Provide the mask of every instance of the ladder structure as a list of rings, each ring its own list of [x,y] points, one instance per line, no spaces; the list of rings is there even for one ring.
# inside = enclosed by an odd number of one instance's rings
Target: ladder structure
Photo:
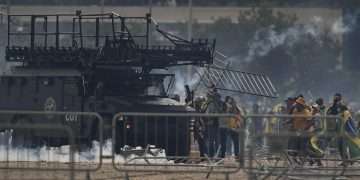
[[[197,70],[201,77],[201,84],[207,87],[214,84],[216,88],[220,90],[234,92],[259,96],[273,98],[279,97],[276,89],[268,76],[261,74],[251,73],[234,70],[229,68],[230,64],[227,56],[218,51],[215,51],[214,63],[208,66],[201,71]]]

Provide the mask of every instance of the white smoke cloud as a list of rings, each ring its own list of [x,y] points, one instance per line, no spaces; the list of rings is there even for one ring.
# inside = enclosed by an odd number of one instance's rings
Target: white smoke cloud
[[[0,133],[0,161],[5,162],[42,162],[44,163],[49,162],[70,163],[70,145],[64,145],[60,147],[53,147],[45,146],[34,148],[15,147],[11,145],[11,134],[9,131]],[[174,163],[174,162],[166,159],[166,151],[163,149],[159,149],[154,146],[150,146],[154,148],[149,149],[150,152],[145,152],[145,149],[140,147],[130,148],[132,147],[127,148],[129,152],[135,149],[138,151],[143,149],[144,153],[142,154],[135,154],[131,153],[127,156],[125,156],[118,154],[115,155],[115,160],[117,163],[140,164],[145,164],[149,163],[156,164],[165,164]],[[97,141],[93,141],[92,148],[85,151],[74,151],[74,161],[81,163],[100,163],[100,143]],[[108,156],[112,155],[112,140],[108,138],[104,143],[102,147],[102,154]],[[111,163],[111,160],[103,160],[107,163]],[[146,161],[145,158],[150,158]]]
[[[280,46],[285,45],[290,47],[300,40],[301,36],[305,35],[309,35],[316,38],[320,33],[317,27],[309,24],[310,25],[296,25],[287,29],[283,32],[275,32],[275,26],[271,26],[267,28],[256,31],[254,38],[250,41],[249,45],[249,49],[247,57],[245,59],[246,62],[250,62],[257,57],[262,57],[268,54],[271,50]]]
[[[332,24],[331,29],[331,33],[335,35],[342,35],[342,34],[351,32],[354,28],[356,24],[356,17],[353,15],[347,15],[343,18],[338,19]],[[346,23],[343,22],[345,21]]]
[[[314,16],[311,21],[315,23],[323,23],[323,18],[319,16]]]
[[[32,161],[43,162],[55,162],[70,163],[70,146],[66,145],[59,147],[55,147],[43,146],[35,148],[15,147],[11,145],[11,133],[7,132],[2,132],[0,135],[1,140],[0,145],[0,161],[17,161],[28,162]],[[76,151],[74,154],[74,158],[76,162],[100,162],[100,145],[98,141],[93,141],[92,148],[85,151],[80,151],[82,152]],[[102,149],[104,155],[111,155],[112,151],[112,147],[111,140],[107,140],[103,145]],[[119,161],[123,161],[124,158],[119,155],[115,157]]]
[[[185,96],[186,96],[185,89],[185,85],[189,85],[191,90],[200,82],[200,77],[197,73],[193,73],[195,72],[195,69],[190,70],[193,71],[190,73],[183,69],[177,69],[172,72],[175,74],[175,83],[173,93],[178,95],[183,98],[180,99],[183,101]]]
[[[253,60],[258,57],[262,57],[267,55],[270,51],[280,46],[284,45],[290,47],[299,41],[305,36],[309,36],[315,39],[317,43],[322,44],[321,36],[326,30],[327,26],[322,18],[318,16],[314,16],[308,24],[296,24],[293,26],[288,28],[281,32],[277,32],[274,25],[256,31],[254,36],[248,44],[249,49],[244,61],[249,62]],[[337,38],[343,35],[343,34],[351,32],[356,24],[356,16],[344,16],[345,19],[341,18],[336,19],[329,27],[332,37]]]

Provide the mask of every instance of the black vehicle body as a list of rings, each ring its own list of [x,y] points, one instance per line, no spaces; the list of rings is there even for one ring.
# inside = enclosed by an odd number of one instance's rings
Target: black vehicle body
[[[173,46],[150,46],[148,40],[151,21],[150,15],[135,18],[145,20],[146,33],[142,38],[146,40],[144,44],[137,43],[134,38],[139,36],[131,34],[126,24],[127,17],[122,17],[113,13],[97,15],[84,15],[77,11],[76,15],[18,15],[9,16],[9,23],[12,18],[29,18],[29,33],[12,32],[13,28],[9,24],[8,45],[6,52],[6,61],[19,63],[11,67],[9,72],[0,76],[0,110],[82,112],[98,112],[104,120],[104,138],[111,138],[111,123],[114,115],[120,112],[190,113],[193,109],[170,98],[169,98],[165,84],[173,82],[174,74],[157,73],[152,70],[187,64],[200,65],[211,63],[214,45],[206,40],[197,40],[187,41],[157,29],[163,35],[172,42]],[[141,116],[133,116],[116,122],[116,152],[124,145],[144,147],[149,144],[166,149],[168,155],[187,155],[189,151],[189,119],[184,118],[172,119],[161,117],[146,118]],[[83,120],[84,116],[75,117],[72,113],[72,116],[47,116],[46,118],[37,116],[23,116],[3,117],[3,122],[16,123],[61,124],[72,127],[78,142],[87,145],[98,138],[99,121],[94,117]],[[71,46],[61,46],[61,35],[66,34],[60,32],[60,21],[61,17],[72,18],[72,31],[69,39]],[[95,35],[86,35],[82,30],[85,18],[96,27]],[[21,35],[29,35],[30,43],[22,42],[18,45],[14,45],[12,38]],[[105,21],[111,25],[110,35],[103,34],[101,20]],[[41,131],[48,137],[61,137],[62,134]],[[53,145],[67,144],[66,140],[57,143],[47,139],[46,143]],[[86,38],[93,38],[95,46],[87,46]],[[34,138],[42,136],[40,132],[34,131],[30,133]],[[20,129],[13,134],[24,136]],[[49,32],[48,27],[55,26],[54,32]],[[53,44],[49,43],[50,36],[54,38]],[[37,43],[40,37],[44,37],[43,42]],[[37,26],[44,27],[39,31]],[[55,23],[48,20],[54,18]],[[119,31],[116,26],[120,26]]]

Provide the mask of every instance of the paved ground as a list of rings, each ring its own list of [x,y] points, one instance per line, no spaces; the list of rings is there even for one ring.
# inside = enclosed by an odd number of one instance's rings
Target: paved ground
[[[132,172],[125,174],[124,172],[118,171],[114,169],[111,163],[105,163],[100,170],[98,170],[95,172],[76,172],[74,176],[76,180],[92,180],[121,179],[142,180],[181,180],[185,179],[190,180],[197,180],[206,179],[208,174],[206,172],[200,173],[167,173],[145,172]],[[70,172],[62,171],[49,171],[21,170],[0,170],[0,180],[31,180],[54,179],[64,180],[65,179],[70,179],[72,174]],[[321,175],[336,174],[340,175],[341,171],[334,172],[329,170],[325,170],[319,171],[315,168],[309,168],[310,169],[305,169],[301,170],[302,172],[311,173],[313,174],[312,177],[301,177],[290,175],[292,176],[284,176],[280,178],[265,178],[270,180],[275,179],[287,180],[292,179],[312,179],[321,180],[334,179],[329,177],[317,177],[316,175],[323,174]],[[248,174],[244,170],[240,170],[235,173],[229,175],[228,177],[223,174],[212,174],[207,178],[210,180],[226,180],[224,179],[237,180],[248,179]],[[346,172],[353,173],[359,171],[360,164],[352,167],[352,169]],[[34,166],[30,166],[28,162],[26,165],[21,165],[18,162],[18,167],[36,167]],[[37,167],[46,168],[51,167],[43,164]],[[68,166],[68,164],[59,164],[58,167],[64,167]],[[346,179],[339,176],[335,179]],[[229,165],[227,161],[224,165]],[[351,179],[360,179],[355,177],[354,177]],[[299,173],[301,171],[294,171]],[[138,167],[139,170],[142,167]],[[164,168],[160,169],[164,171]],[[346,178],[349,180],[352,178]],[[0,166],[2,168],[5,166]]]
[[[149,172],[130,173],[126,174],[122,172],[115,171],[110,164],[104,164],[102,168],[95,172],[89,173],[83,172],[79,172],[75,173],[75,179],[83,180],[90,179],[94,180],[117,179],[124,179],[127,177],[132,180],[179,180],[188,179],[195,180],[206,179],[207,173],[190,174],[180,173],[165,174]],[[53,179],[70,179],[70,172],[50,171],[41,171],[7,170],[0,170],[0,179],[9,180],[30,180]],[[235,179],[233,180],[242,179],[246,179],[246,174],[242,171],[237,172],[239,173],[229,175],[229,179]],[[226,176],[222,174],[210,174],[209,180],[215,180],[226,179]]]

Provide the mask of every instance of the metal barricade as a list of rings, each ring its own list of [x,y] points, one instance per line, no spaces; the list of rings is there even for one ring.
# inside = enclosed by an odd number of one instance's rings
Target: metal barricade
[[[353,154],[360,152],[360,146],[355,147],[360,141],[356,135],[349,135],[348,128],[345,120],[338,116],[301,116],[279,115],[250,115],[246,117],[248,126],[249,136],[247,143],[244,168],[248,174],[250,179],[265,179],[275,177],[279,179],[284,178],[323,178],[356,177],[360,176],[359,158]],[[295,119],[308,123],[305,130],[299,130],[289,126],[294,123]],[[260,124],[269,126],[256,127],[255,126]],[[278,128],[270,128],[269,123],[274,127]],[[260,121],[261,123],[255,121]]]
[[[102,164],[103,126],[103,118],[96,113],[72,112],[55,112],[33,111],[0,111],[0,170],[12,170],[10,171],[22,170],[24,174],[28,171],[57,172],[61,171],[70,173],[70,179],[74,178],[74,172],[85,172],[96,171],[101,168]]]
[[[112,122],[113,131],[112,141],[113,139],[113,165],[116,170],[123,172],[150,172],[171,173],[175,172],[192,173],[208,173],[208,177],[212,173],[229,174],[238,172],[243,164],[244,146],[243,131],[239,128],[233,131],[238,138],[239,154],[236,158],[229,155],[225,157],[221,157],[221,150],[220,145],[216,147],[216,151],[211,157],[209,151],[205,151],[200,156],[196,150],[200,146],[205,147],[199,144],[199,136],[200,131],[204,133],[203,138],[205,144],[209,147],[210,141],[209,137],[214,135],[213,139],[220,138],[217,132],[210,133],[209,122],[211,121],[216,122],[227,121],[231,118],[238,119],[239,117],[233,114],[214,114],[192,113],[132,113],[126,112],[124,113],[119,113],[115,115]],[[203,130],[199,130],[197,124],[200,121],[207,124]],[[197,144],[194,144],[194,134],[197,134]]]

